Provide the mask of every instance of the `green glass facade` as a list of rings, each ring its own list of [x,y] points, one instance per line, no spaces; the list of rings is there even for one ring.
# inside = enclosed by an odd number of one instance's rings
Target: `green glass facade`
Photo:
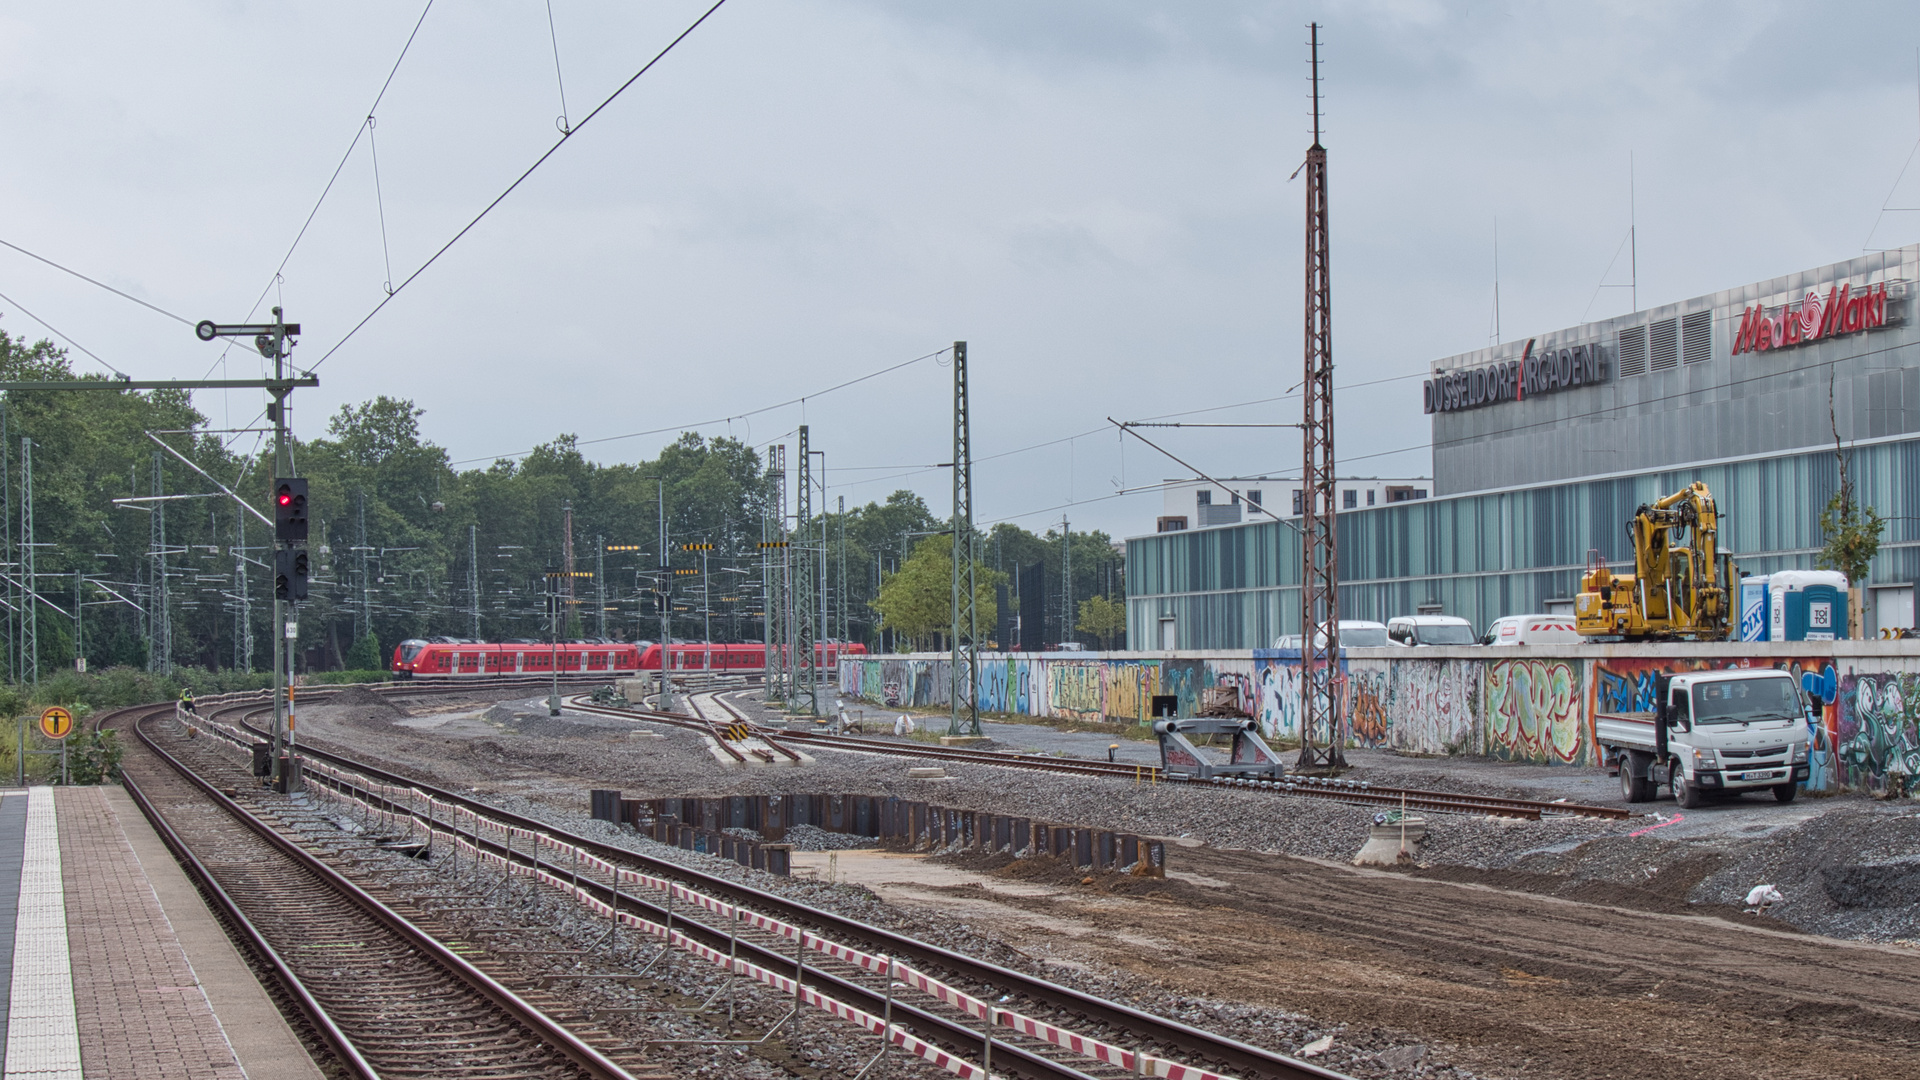
[[[1499,616],[1547,611],[1551,601],[1571,602],[1591,549],[1615,566],[1631,563],[1625,526],[1638,507],[1701,479],[1713,490],[1723,516],[1722,545],[1733,552],[1742,572],[1811,568],[1822,541],[1818,516],[1839,484],[1835,454],[1828,450],[1674,469],[1638,475],[1417,501],[1338,515],[1342,617],[1383,621],[1432,604],[1481,628]],[[1127,541],[1129,648],[1218,650],[1269,647],[1278,635],[1299,632],[1299,544],[1292,525],[1271,522],[1137,537]],[[1859,497],[1889,519],[1869,585],[1911,583],[1920,575],[1920,439],[1906,438],[1853,446],[1850,469]]]

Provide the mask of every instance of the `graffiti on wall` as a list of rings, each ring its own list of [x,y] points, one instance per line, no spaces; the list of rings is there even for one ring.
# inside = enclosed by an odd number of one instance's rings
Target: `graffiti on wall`
[[[1258,720],[1263,736],[1274,739],[1297,739],[1301,736],[1302,696],[1302,663],[1298,649],[1255,650],[1248,678],[1249,685],[1242,693],[1242,700],[1253,706],[1246,711]],[[1352,696],[1342,690],[1333,698],[1336,707],[1344,710]],[[1343,687],[1348,676],[1347,661],[1340,660],[1339,681]]]
[[[1385,744],[1407,753],[1444,754],[1475,750],[1483,664],[1476,660],[1412,660],[1393,662],[1388,681],[1388,706],[1390,714],[1390,741]]]
[[[1592,756],[1592,743],[1581,683],[1582,665],[1577,661],[1547,658],[1497,661],[1485,664],[1484,681],[1486,752],[1500,759],[1558,764],[1590,763]]]
[[[1106,719],[1113,722],[1143,724],[1151,722],[1152,697],[1158,692],[1160,664],[1152,662],[1121,662],[1102,665],[1102,677],[1104,681],[1103,711]]]
[[[1099,720],[1102,716],[1102,684],[1101,669],[1104,665],[1094,662],[1052,663],[1049,678],[1050,714],[1059,718],[1089,720]]]
[[[1913,673],[1855,674],[1851,671],[1838,681],[1839,712],[1833,761],[1841,775],[1834,780],[1846,786],[1890,789],[1902,794],[1911,793],[1920,774],[1920,680]]]
[[[1362,747],[1384,748],[1390,745],[1392,730],[1392,719],[1389,707],[1388,670],[1384,665],[1376,669],[1370,664],[1364,666],[1356,664],[1348,680],[1350,729],[1353,742]]]

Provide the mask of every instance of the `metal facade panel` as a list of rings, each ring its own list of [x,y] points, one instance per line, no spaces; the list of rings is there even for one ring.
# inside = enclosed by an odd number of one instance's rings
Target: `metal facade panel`
[[[1535,337],[1535,352],[1596,342],[1608,349],[1611,366],[1605,380],[1537,396],[1432,416],[1435,494],[1440,495],[1549,483],[1621,471],[1666,468],[1681,463],[1755,453],[1804,450],[1831,442],[1824,373],[1833,364],[1843,439],[1871,438],[1865,382],[1876,370],[1920,368],[1920,328],[1915,317],[1915,281],[1920,278],[1920,245],[1913,245]],[[1845,281],[1859,285],[1892,280],[1903,296],[1889,300],[1889,327],[1766,352],[1730,353],[1744,310],[1753,303],[1776,307]],[[1647,329],[1700,310],[1711,311],[1711,357],[1643,375],[1619,375],[1619,339],[1621,330]],[[1435,371],[1462,371],[1520,358],[1526,343],[1521,340],[1440,360]],[[1741,410],[1696,411],[1714,402],[1753,397],[1762,400],[1760,423]],[[1890,434],[1920,429],[1903,411]]]

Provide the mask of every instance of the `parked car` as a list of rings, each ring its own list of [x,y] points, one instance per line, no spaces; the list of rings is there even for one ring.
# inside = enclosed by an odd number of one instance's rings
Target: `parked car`
[[[1479,643],[1491,646],[1541,645],[1548,644],[1579,644],[1582,640],[1572,615],[1535,614],[1502,617],[1491,622]]]
[[[1365,648],[1384,647],[1390,645],[1387,625],[1378,622],[1365,620],[1339,620],[1339,642],[1342,648]],[[1278,649],[1297,649],[1301,647],[1302,636],[1297,634],[1283,635],[1275,640],[1274,647]]]
[[[1396,616],[1387,623],[1387,636],[1392,643],[1404,646],[1473,645],[1479,642],[1470,623],[1462,617],[1441,615]]]

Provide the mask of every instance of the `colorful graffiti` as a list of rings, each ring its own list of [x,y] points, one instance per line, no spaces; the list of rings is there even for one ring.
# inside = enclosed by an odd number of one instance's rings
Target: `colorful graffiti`
[[[1147,724],[1151,719],[1153,696],[1158,692],[1160,664],[1151,662],[1122,662],[1101,665],[1104,690],[1101,712],[1108,721]]]
[[[1790,673],[1822,708],[1813,723],[1809,789],[1920,789],[1920,657],[1848,657],[1839,663],[1817,656],[1781,658],[1670,656],[1496,658],[1491,656],[1429,661],[1420,655],[1352,661],[1339,696],[1354,746],[1414,753],[1483,753],[1510,760],[1559,764],[1598,763],[1591,732],[1594,712],[1648,710],[1658,674],[1762,665]],[[983,712],[1139,723],[1150,721],[1153,696],[1172,695],[1182,716],[1197,713],[1208,688],[1228,686],[1268,738],[1293,739],[1300,735],[1300,661],[1291,649],[1195,658],[984,656],[976,696]],[[843,660],[838,679],[843,695],[892,707],[943,707],[951,690],[947,659],[919,655]]]
[[[1050,714],[1062,718],[1100,721],[1103,715],[1101,664],[1089,662],[1051,664],[1048,683]]]
[[[1392,728],[1387,669],[1367,670],[1357,666],[1349,675],[1349,723],[1352,740],[1362,747],[1384,748],[1390,745]]]
[[[1833,755],[1834,764],[1841,773],[1835,781],[1849,786],[1888,789],[1904,795],[1912,791],[1920,774],[1920,679],[1910,672],[1856,675],[1850,672],[1836,685],[1841,706]]]
[[[1590,763],[1594,757],[1589,722],[1583,706],[1580,662],[1560,659],[1496,661],[1484,665],[1486,752],[1503,760],[1528,761],[1556,764]]]

